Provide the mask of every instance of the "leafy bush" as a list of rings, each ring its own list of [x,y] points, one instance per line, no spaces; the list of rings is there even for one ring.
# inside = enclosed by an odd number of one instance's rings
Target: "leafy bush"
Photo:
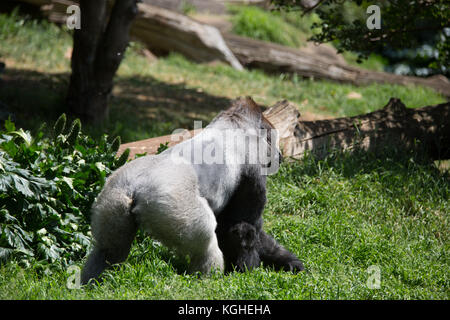
[[[320,17],[320,22],[313,24],[314,35],[310,39],[318,43],[333,42],[339,52],[350,51],[357,53],[360,59],[367,59],[371,53],[382,54],[392,64],[391,69],[397,73],[403,73],[421,76],[427,76],[431,74],[443,74],[449,77],[450,51],[450,33],[449,29],[450,13],[450,2],[446,0],[425,1],[421,0],[371,1],[356,0],[350,1],[329,0],[318,2],[314,12]],[[371,29],[366,26],[369,15],[366,10],[374,3],[381,12],[380,28]],[[303,0],[272,0],[271,2],[280,10],[293,10],[306,7]]]
[[[43,263],[61,261],[64,266],[84,256],[89,243],[89,211],[91,204],[102,187],[108,174],[126,161],[126,157],[114,158],[121,141],[119,136],[110,143],[105,134],[98,142],[81,133],[81,124],[78,119],[73,122],[69,130],[65,130],[66,118],[63,114],[55,124],[51,135],[45,137],[43,129],[33,138],[29,132],[22,129],[16,130],[14,123],[8,120],[5,123],[5,129],[0,132],[0,263],[16,257],[25,267],[33,261]]]

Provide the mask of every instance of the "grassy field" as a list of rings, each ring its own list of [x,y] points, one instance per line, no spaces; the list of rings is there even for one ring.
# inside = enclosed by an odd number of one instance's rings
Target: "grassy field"
[[[115,270],[107,271],[102,285],[71,289],[66,287],[70,274],[57,270],[49,274],[39,268],[24,269],[12,262],[0,267],[0,299],[251,299],[448,299],[450,283],[449,238],[449,176],[442,174],[432,166],[414,161],[403,155],[382,160],[366,154],[352,156],[342,155],[319,162],[312,159],[282,166],[280,172],[269,179],[268,204],[264,213],[265,229],[304,261],[308,271],[297,275],[260,268],[246,273],[216,274],[209,277],[201,277],[183,274],[186,267],[185,260],[174,257],[166,248],[141,235],[135,242],[127,262]],[[370,289],[367,285],[372,275],[369,271],[372,265],[380,271],[380,289]]]
[[[215,274],[209,277],[185,274],[186,261],[176,257],[164,247],[142,235],[136,240],[127,262],[106,273],[102,284],[75,289],[66,287],[71,274],[57,265],[44,267],[37,263],[29,268],[23,268],[20,262],[11,261],[0,266],[0,299],[450,299],[449,214],[450,177],[448,172],[438,170],[435,164],[422,161],[413,155],[391,152],[386,156],[367,154],[340,154],[320,162],[312,159],[283,164],[279,172],[268,179],[268,204],[264,212],[265,230],[302,259],[308,271],[297,275],[260,268],[247,273]],[[417,107],[444,102],[444,97],[426,88],[385,85],[356,86],[267,75],[258,71],[238,72],[225,65],[197,65],[175,54],[151,63],[140,54],[142,47],[133,43],[120,68],[112,98],[110,121],[101,127],[86,127],[94,136],[102,133],[119,134],[127,141],[167,134],[179,127],[192,127],[194,119],[208,121],[233,98],[240,95],[252,95],[257,102],[268,105],[282,99],[289,99],[297,104],[301,112],[312,117],[355,115],[377,109],[385,105],[390,97],[398,97],[409,107]],[[16,118],[17,126],[31,129],[39,127],[44,121],[52,123],[64,109],[64,96],[70,70],[70,60],[65,57],[71,45],[70,33],[44,22],[26,22],[23,17],[0,15],[0,59],[8,64],[0,88],[0,101],[10,107]],[[373,278],[372,265],[381,273],[379,289],[368,286]],[[360,92],[361,99],[348,99],[349,92]]]

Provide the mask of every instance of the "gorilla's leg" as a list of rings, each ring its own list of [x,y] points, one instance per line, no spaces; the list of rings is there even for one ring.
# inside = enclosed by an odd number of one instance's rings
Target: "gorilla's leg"
[[[92,211],[91,225],[94,244],[94,248],[89,255],[81,275],[81,283],[84,284],[88,283],[90,279],[98,279],[102,271],[111,265],[122,262],[128,257],[132,242],[136,234],[137,228],[136,222],[130,212],[130,207],[132,200],[120,190],[114,189],[106,189],[99,196],[93,206]]]
[[[215,231],[217,223],[214,214],[205,199],[199,195],[194,185],[172,184],[166,184],[142,194],[137,193],[137,200],[133,212],[139,225],[153,238],[160,241],[166,246],[175,250],[180,256],[190,256],[190,263],[188,272],[192,273],[198,271],[207,274],[213,269],[223,270],[224,265],[222,252],[219,248]]]
[[[180,241],[176,249],[184,254],[188,254],[190,257],[189,273],[193,273],[199,271],[204,274],[208,274],[213,270],[223,271],[224,267],[224,260],[222,252],[219,247],[215,231],[217,223],[214,215],[207,202],[204,198],[198,196],[190,201],[192,206],[191,221],[186,225],[181,227],[183,231]]]
[[[282,270],[296,272],[303,271],[304,269],[303,263],[292,253],[290,252],[278,243],[272,237],[261,230],[259,234],[259,254],[260,258],[265,265],[272,266],[278,270]]]
[[[212,233],[208,233],[209,240],[202,237],[198,239],[198,246],[192,247],[186,250],[186,252],[190,257],[189,273],[194,273],[198,271],[204,274],[208,274],[213,270],[223,271],[224,267],[223,255],[221,251],[218,246],[217,237]]]

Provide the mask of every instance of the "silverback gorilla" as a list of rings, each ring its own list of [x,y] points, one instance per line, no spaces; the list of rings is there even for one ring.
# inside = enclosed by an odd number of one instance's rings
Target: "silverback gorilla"
[[[302,262],[263,231],[262,213],[266,200],[266,172],[269,167],[278,166],[280,155],[272,135],[273,127],[263,115],[260,108],[250,97],[234,99],[230,108],[222,112],[200,133],[193,138],[180,143],[158,155],[150,155],[133,160],[115,171],[108,179],[103,189],[93,204],[91,222],[94,247],[90,253],[81,275],[81,281],[85,284],[91,279],[97,279],[105,268],[126,259],[138,228],[142,228],[152,237],[182,255],[190,255],[189,272],[209,273],[213,269],[230,271],[234,269],[241,271],[259,266],[261,262],[276,269],[297,272],[303,270]]]

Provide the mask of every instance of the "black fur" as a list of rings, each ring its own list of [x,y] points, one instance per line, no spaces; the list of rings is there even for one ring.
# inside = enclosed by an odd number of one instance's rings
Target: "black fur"
[[[218,239],[219,246],[224,255],[225,269],[229,271],[235,269],[242,271],[259,266],[261,262],[265,265],[275,269],[296,272],[304,270],[303,264],[297,257],[282,246],[274,239],[263,231],[263,222],[262,215],[266,200],[266,176],[261,174],[261,167],[257,165],[247,165],[231,198],[223,210],[216,214],[217,220],[216,234]],[[272,130],[273,126],[264,116],[251,98],[246,98],[245,102],[251,111],[259,114],[260,124],[261,129]],[[256,234],[255,241],[247,242],[245,236],[248,232]],[[271,135],[267,135],[267,142],[271,145]],[[278,150],[279,161],[281,162],[281,155]]]
[[[229,272],[235,269],[239,271],[244,271],[247,269],[251,269],[259,266],[261,262],[257,249],[258,247],[258,239],[256,230],[252,225],[245,222],[240,222],[231,227],[223,236],[223,241],[219,241],[219,245],[225,257],[225,272]]]
[[[224,210],[217,215],[217,225],[216,232],[220,248],[224,254],[225,262],[225,270],[230,271],[236,269],[242,271],[259,266],[261,262],[265,265],[275,269],[296,272],[304,270],[303,263],[292,253],[279,244],[269,235],[264,232],[262,228],[263,224],[262,214],[266,200],[266,176],[260,174],[258,167],[249,165],[246,174],[242,176],[239,185]],[[250,232],[257,236],[251,241],[246,241],[245,235]],[[237,234],[234,230],[238,230]]]

